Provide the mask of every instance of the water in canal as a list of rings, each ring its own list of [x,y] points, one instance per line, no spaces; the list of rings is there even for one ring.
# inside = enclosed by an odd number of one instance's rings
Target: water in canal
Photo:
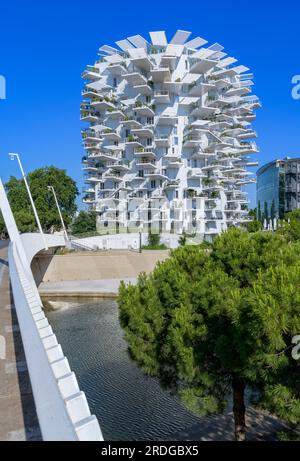
[[[85,392],[90,406],[91,412],[97,416],[106,440],[155,440],[184,439],[184,435],[192,427],[199,424],[200,419],[188,412],[177,399],[161,389],[156,379],[146,377],[129,357],[118,319],[118,309],[115,301],[107,300],[65,301],[55,301],[52,305],[56,310],[47,310],[47,317],[70,363],[72,370],[76,373],[80,388]]]

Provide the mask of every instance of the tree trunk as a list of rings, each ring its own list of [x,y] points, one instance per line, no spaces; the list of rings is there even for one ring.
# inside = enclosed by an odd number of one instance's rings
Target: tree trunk
[[[235,425],[235,437],[236,441],[240,442],[246,440],[246,431],[245,412],[246,408],[245,407],[244,400],[245,386],[244,382],[237,378],[234,378],[232,383],[233,393],[233,409]]]

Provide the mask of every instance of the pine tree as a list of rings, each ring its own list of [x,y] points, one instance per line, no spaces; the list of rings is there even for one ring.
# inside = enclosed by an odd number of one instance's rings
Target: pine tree
[[[296,375],[296,362],[291,360],[288,352],[294,335],[300,332],[300,296],[297,290],[300,283],[300,243],[290,244],[280,235],[261,233],[251,234],[237,229],[233,229],[218,238],[209,250],[198,247],[183,247],[173,252],[170,258],[157,266],[151,275],[141,275],[136,286],[121,285],[118,299],[121,322],[131,355],[147,374],[159,377],[162,384],[177,393],[189,409],[200,415],[223,413],[232,395],[236,440],[241,441],[246,438],[245,409],[245,389],[250,389],[260,396],[259,404],[271,409],[291,421],[300,421],[300,394],[296,392],[293,382],[286,377],[287,372]],[[285,389],[284,395],[280,395],[280,389]]]

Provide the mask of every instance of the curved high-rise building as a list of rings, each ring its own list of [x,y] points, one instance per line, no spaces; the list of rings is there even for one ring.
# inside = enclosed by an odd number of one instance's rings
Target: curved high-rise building
[[[81,107],[81,120],[89,124],[82,134],[86,154],[83,158],[83,169],[85,173],[84,202],[97,212],[98,229],[112,232],[141,231],[145,232],[152,231],[197,234],[208,241],[230,226],[241,226],[248,218],[247,208],[248,198],[242,187],[255,181],[247,170],[247,166],[255,166],[248,155],[259,152],[253,139],[257,136],[250,125],[255,118],[254,110],[260,107],[259,99],[251,94],[252,78],[248,68],[236,64],[236,59],[227,56],[219,44],[208,46],[206,40],[199,37],[190,38],[190,32],[178,30],[168,43],[164,31],[151,32],[149,41],[138,34],[116,42],[116,47],[105,45],[100,48],[100,57],[93,66],[88,66],[83,75],[85,82]]]

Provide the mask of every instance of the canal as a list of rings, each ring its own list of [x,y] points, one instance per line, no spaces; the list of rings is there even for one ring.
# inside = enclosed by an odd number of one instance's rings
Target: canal
[[[116,302],[111,300],[61,300],[51,302],[52,309],[47,308],[47,316],[52,327],[60,342],[73,370],[76,374],[80,387],[86,394],[90,406],[91,412],[97,416],[106,440],[184,440],[191,428],[195,429],[202,420],[187,411],[181,404],[178,399],[161,389],[158,380],[145,376],[130,358],[127,349],[118,320],[118,310]]]

